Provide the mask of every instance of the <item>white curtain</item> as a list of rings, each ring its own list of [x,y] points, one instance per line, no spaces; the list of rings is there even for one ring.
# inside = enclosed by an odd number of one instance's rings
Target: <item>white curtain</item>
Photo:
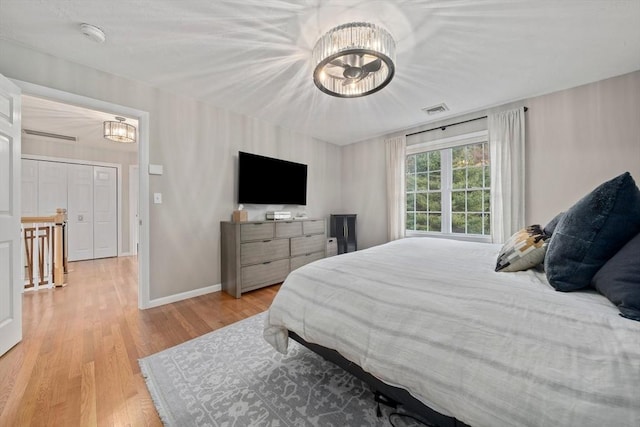
[[[385,140],[386,148],[386,174],[387,194],[388,240],[390,241],[403,238],[405,234],[405,168],[406,136],[400,136]]]
[[[488,115],[488,134],[490,151],[491,173],[491,220],[492,242],[497,243],[503,243],[515,232],[524,226],[525,170],[525,115],[524,108],[517,109]]]

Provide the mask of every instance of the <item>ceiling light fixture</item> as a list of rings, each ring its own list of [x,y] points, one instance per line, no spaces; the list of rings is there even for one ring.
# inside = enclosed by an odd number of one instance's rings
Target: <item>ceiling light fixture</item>
[[[115,116],[116,121],[106,121],[103,123],[104,137],[117,142],[128,143],[132,143],[136,142],[136,128],[132,125],[125,123],[125,118]]]
[[[333,96],[347,98],[364,96],[379,91],[391,81],[395,72],[395,42],[389,33],[382,28],[373,24],[360,22],[354,22],[335,27],[329,31],[318,40],[313,50],[313,59],[315,66],[313,76],[314,82],[321,91]]]
[[[102,29],[96,26],[85,23],[81,23],[80,28],[81,32],[88,38],[93,41],[97,43],[104,43],[106,39],[106,36]]]

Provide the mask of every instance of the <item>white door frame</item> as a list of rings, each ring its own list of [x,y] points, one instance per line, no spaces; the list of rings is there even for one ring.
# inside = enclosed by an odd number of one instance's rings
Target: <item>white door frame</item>
[[[138,275],[138,308],[143,309],[150,307],[149,274],[149,178],[147,173],[149,162],[149,113],[141,110],[63,91],[14,79],[10,79],[21,89],[23,94],[39,97],[118,115],[129,116],[138,120],[138,148],[139,182],[139,199],[146,202],[139,203],[139,215],[140,219],[139,232]],[[16,191],[20,191],[19,187]]]
[[[139,237],[137,232],[139,228],[138,212],[139,200],[138,190],[140,186],[132,180],[132,176],[139,177],[139,165],[129,165],[129,225],[129,235],[130,239],[129,248],[129,253],[132,255],[137,255],[137,248]]]

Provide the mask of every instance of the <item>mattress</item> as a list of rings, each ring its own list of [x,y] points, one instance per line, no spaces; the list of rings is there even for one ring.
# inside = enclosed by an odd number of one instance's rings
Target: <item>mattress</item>
[[[344,357],[387,384],[403,388],[426,405],[445,415],[454,417],[472,426],[639,426],[640,422],[640,323],[620,317],[616,307],[595,291],[563,293],[552,289],[542,271],[495,272],[494,267],[501,245],[418,237],[401,239],[368,249],[319,260],[291,272],[281,287],[268,311],[263,336],[277,350],[286,354],[289,329],[307,341],[338,351]]]

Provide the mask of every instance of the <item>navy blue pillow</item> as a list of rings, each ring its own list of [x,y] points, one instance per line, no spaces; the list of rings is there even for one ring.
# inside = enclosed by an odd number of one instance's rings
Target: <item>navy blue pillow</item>
[[[559,221],[562,217],[564,214],[564,212],[560,212],[548,223],[544,226],[543,230],[544,234],[551,237],[556,228]]]
[[[604,265],[595,275],[592,281],[593,286],[619,308],[621,316],[640,321],[640,234],[638,234],[627,243],[609,260]]]
[[[573,291],[589,286],[594,275],[618,250],[634,236],[640,232],[640,191],[628,171],[599,186],[567,210],[558,223],[549,242],[544,262],[546,275],[551,285],[558,291]]]

